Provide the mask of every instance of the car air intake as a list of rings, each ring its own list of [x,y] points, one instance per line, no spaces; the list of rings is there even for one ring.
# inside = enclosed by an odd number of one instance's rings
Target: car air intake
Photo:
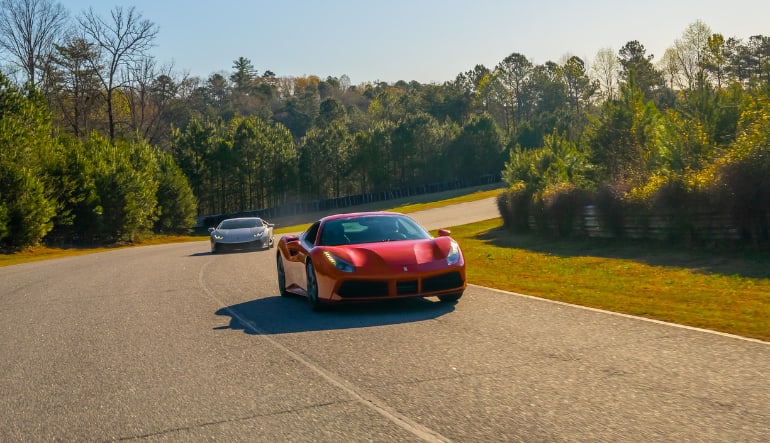
[[[459,272],[452,272],[450,273],[444,274],[424,279],[422,285],[423,292],[432,292],[453,289],[459,288],[463,286],[463,281]]]
[[[384,297],[389,295],[388,290],[388,283],[384,281],[365,281],[351,280],[343,282],[338,291],[339,296],[344,298],[347,297]]]

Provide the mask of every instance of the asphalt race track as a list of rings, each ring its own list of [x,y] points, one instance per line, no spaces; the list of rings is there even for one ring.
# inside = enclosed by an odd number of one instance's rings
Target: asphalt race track
[[[339,309],[313,314],[302,298],[280,298],[276,287],[275,250],[211,255],[207,241],[142,247],[0,268],[0,442],[72,441],[415,442],[579,441],[642,442],[770,442],[770,343],[587,309],[471,285],[456,306],[429,299]],[[431,229],[497,216],[492,200],[412,214]]]

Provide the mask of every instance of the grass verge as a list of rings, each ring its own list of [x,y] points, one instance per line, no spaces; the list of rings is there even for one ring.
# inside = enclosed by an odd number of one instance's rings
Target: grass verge
[[[10,254],[0,254],[0,267],[31,262],[74,256],[89,254],[114,250],[119,248],[175,243],[206,240],[209,237],[193,236],[154,236],[144,239],[140,242],[129,244],[121,244],[95,247],[79,246],[59,247],[37,246],[18,252]]]
[[[516,235],[502,229],[500,219],[452,228],[452,235],[462,245],[467,265],[467,278],[470,283],[575,304],[770,341],[770,255],[757,253],[685,250],[650,244],[588,240],[557,240],[540,238],[534,235]]]

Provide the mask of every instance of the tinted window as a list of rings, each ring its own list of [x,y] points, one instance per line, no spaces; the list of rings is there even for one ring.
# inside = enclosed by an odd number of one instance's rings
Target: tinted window
[[[321,222],[316,222],[305,231],[302,235],[303,240],[311,245],[314,245],[317,237],[318,231]]]
[[[230,219],[222,221],[219,226],[219,229],[238,229],[247,228],[262,227],[263,225],[262,220],[258,218],[246,218],[244,219]]]
[[[337,246],[351,243],[346,234],[346,230],[342,220],[331,220],[324,223],[323,228],[320,233],[320,238],[319,245],[328,246]]]

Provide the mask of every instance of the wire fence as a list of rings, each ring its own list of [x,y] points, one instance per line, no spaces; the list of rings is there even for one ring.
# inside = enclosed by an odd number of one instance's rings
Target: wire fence
[[[456,190],[469,187],[487,185],[501,182],[501,175],[496,175],[485,175],[473,180],[465,180],[408,186],[399,188],[361,194],[342,196],[343,197],[289,203],[274,207],[261,209],[241,211],[235,213],[206,215],[197,217],[196,224],[193,229],[197,232],[203,232],[209,227],[218,225],[222,220],[238,217],[259,217],[266,220],[297,216],[311,213],[338,210],[362,205],[442,192]]]

